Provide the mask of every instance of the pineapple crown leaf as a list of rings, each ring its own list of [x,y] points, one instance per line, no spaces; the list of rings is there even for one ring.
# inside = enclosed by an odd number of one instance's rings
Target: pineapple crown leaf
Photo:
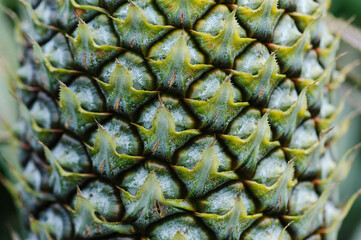
[[[221,135],[221,137],[225,142],[233,154],[237,156],[236,168],[241,168],[243,172],[248,172],[248,174],[252,175],[255,169],[258,162],[269,152],[273,149],[280,146],[280,144],[278,141],[270,142],[270,127],[268,123],[268,120],[270,112],[268,110],[262,117],[256,128],[252,133],[247,139],[241,139],[237,136],[225,135]]]
[[[175,42],[172,48],[167,56],[164,60],[158,60],[158,61],[150,59],[149,64],[151,68],[157,77],[158,82],[160,87],[166,89],[171,89],[181,93],[185,95],[187,89],[192,82],[201,76],[201,74],[208,70],[212,68],[212,65],[201,64],[191,65],[191,58],[185,37],[185,33],[181,33],[179,37]]]
[[[192,30],[191,32],[203,51],[207,53],[210,62],[218,66],[225,67],[229,67],[233,66],[234,60],[237,55],[241,52],[251,43],[255,41],[255,39],[249,38],[241,38],[239,29],[240,27],[235,17],[236,11],[235,9],[228,17],[226,21],[222,30],[215,36],[208,33],[199,32]]]
[[[249,31],[249,35],[258,39],[267,40],[271,38],[274,29],[279,19],[285,10],[277,8],[278,0],[264,0],[258,8],[254,10],[247,7],[237,7],[237,16],[240,21],[246,26]]]
[[[219,160],[213,145],[205,150],[201,160],[191,170],[182,166],[172,166],[176,173],[182,180],[186,184],[188,191],[188,197],[201,196],[208,192],[208,189],[212,189],[220,185],[233,179],[237,179],[239,177],[232,171],[218,172]]]
[[[201,128],[209,127],[213,130],[224,130],[233,118],[237,116],[240,111],[250,104],[247,102],[234,102],[234,95],[232,87],[229,76],[222,82],[215,95],[206,101],[197,100],[189,99],[185,99],[186,103],[192,110],[201,120]]]
[[[145,54],[150,45],[163,36],[174,27],[170,26],[156,25],[149,24],[144,14],[143,10],[136,5],[130,5],[128,10],[128,14],[126,19],[124,20],[112,17],[114,24],[116,30],[121,40],[121,44],[126,47],[137,51]]]

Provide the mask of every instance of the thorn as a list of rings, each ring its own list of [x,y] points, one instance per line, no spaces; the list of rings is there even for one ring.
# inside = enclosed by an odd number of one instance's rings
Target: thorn
[[[170,88],[174,81],[176,77],[177,71],[178,70],[174,70],[172,77],[169,84],[168,88]]]
[[[221,110],[218,110],[215,116],[212,120],[212,122],[215,122],[218,117],[219,117],[220,111]]]
[[[138,219],[142,213],[144,209],[143,207],[138,214],[137,217]]]
[[[162,101],[160,94],[160,92],[158,92],[158,98],[159,104],[161,108],[165,108],[165,107]]]
[[[214,138],[207,148],[211,148],[211,147],[215,146],[216,140],[217,142],[216,138]]]
[[[152,150],[153,154],[155,152],[159,145],[160,139],[158,139],[155,145]]]
[[[101,56],[100,51],[95,51],[99,58],[102,59],[103,59],[102,54]]]
[[[103,233],[99,226],[95,221],[94,223],[95,227],[96,227],[99,232],[99,233],[103,234]]]
[[[87,53],[85,52],[83,56],[83,62],[85,70],[88,70],[87,63]]]
[[[102,221],[107,222],[107,221],[104,216],[100,215],[99,216],[99,217]]]
[[[87,225],[85,225],[86,231],[87,231],[89,236],[92,237],[93,235],[89,226]]]
[[[230,236],[233,231],[234,226],[232,225],[228,233],[228,236]]]
[[[264,89],[262,85],[261,90],[258,96],[257,97],[258,99],[262,97],[264,93]]]
[[[184,16],[184,11],[183,9],[181,13],[181,17],[180,21],[183,26]]]
[[[279,51],[279,49],[277,49],[271,53],[270,56],[271,57],[276,56],[276,55]]]
[[[100,174],[104,173],[103,172],[104,165],[105,161],[105,159],[103,159],[100,165],[99,170]]]
[[[282,195],[280,195],[279,201],[278,212],[280,212],[282,207]]]
[[[82,20],[81,16],[86,13],[86,10],[78,8],[76,8],[75,7],[74,12],[76,15],[78,19],[80,25],[81,24],[87,24]]]
[[[228,76],[227,75],[224,81],[228,83],[229,81],[230,83],[231,78],[233,75],[232,71]]]
[[[79,186],[80,185],[76,185],[77,193],[77,197],[79,197],[84,198],[84,197]]]
[[[121,96],[120,93],[115,103],[114,107],[115,111],[118,111],[119,107],[119,105],[121,98]]]
[[[68,129],[70,124],[71,116],[72,115],[69,115],[66,121],[65,128]]]
[[[133,48],[133,44],[135,40],[135,34],[132,38],[132,39],[130,43],[130,47]]]

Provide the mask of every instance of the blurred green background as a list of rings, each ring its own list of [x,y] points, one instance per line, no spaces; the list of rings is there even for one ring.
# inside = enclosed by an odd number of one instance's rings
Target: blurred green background
[[[9,93],[7,85],[5,71],[11,66],[16,68],[19,48],[18,50],[12,38],[13,29],[10,20],[0,12],[0,108],[0,117],[10,122],[14,122],[16,118],[16,103]],[[7,240],[11,239],[8,229],[19,229],[13,201],[4,187],[0,183],[0,240]],[[344,222],[339,237],[340,240],[361,240],[361,197],[359,197]],[[333,0],[331,11],[336,17],[347,19],[351,17],[355,17],[353,24],[361,29],[361,0]],[[360,153],[351,170],[349,177],[341,184],[340,191],[341,202],[345,202],[354,192],[361,188],[361,155]],[[335,155],[340,156],[351,146],[361,141],[361,117],[359,116],[352,121],[351,128],[347,135],[340,140]],[[342,42],[340,52],[348,52],[349,54],[341,59],[338,63],[340,67],[357,59],[361,59],[361,52],[351,47],[345,43]],[[361,108],[361,90],[354,92],[350,98],[346,107],[345,112],[349,112],[356,108]],[[14,155],[14,149],[1,143],[6,135],[0,123],[0,149],[1,154],[8,156]],[[0,0],[0,4],[3,4],[13,9],[18,8],[18,2],[15,0]],[[361,67],[352,71],[353,81],[361,82]],[[349,81],[349,85],[345,84],[344,89],[348,88],[353,84]],[[9,65],[4,64],[6,59]]]

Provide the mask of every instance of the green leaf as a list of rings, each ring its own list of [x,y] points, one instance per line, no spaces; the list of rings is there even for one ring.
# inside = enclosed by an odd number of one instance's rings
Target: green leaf
[[[283,9],[277,9],[278,0],[264,0],[258,8],[254,10],[248,7],[244,7],[240,6],[237,10],[237,16],[241,21],[245,25],[249,31],[249,36],[254,37],[261,40],[268,40],[271,38],[274,29],[279,19],[284,11]]]
[[[125,215],[124,220],[133,220],[139,227],[146,228],[150,224],[167,216],[178,212],[182,212],[185,210],[192,211],[194,210],[193,206],[189,202],[182,199],[165,199],[163,193],[162,187],[157,179],[155,172],[150,172],[143,185],[140,190],[139,189],[134,197],[128,192],[122,189],[121,189],[121,197],[125,207],[126,211]]]
[[[39,66],[39,70],[38,83],[46,90],[53,94],[58,93],[59,85],[58,81],[66,82],[70,77],[80,73],[79,71],[64,69],[54,67],[49,60],[45,55],[37,42],[31,38],[30,38],[33,44],[34,56]]]
[[[291,46],[282,46],[270,43],[268,45],[272,51],[276,52],[277,59],[279,60],[281,67],[283,73],[287,73],[291,75],[296,75],[300,73],[302,68],[303,61],[305,57],[307,51],[311,48],[310,39],[310,31],[308,27],[303,33],[301,37]]]
[[[213,0],[155,0],[161,10],[164,12],[169,22],[173,25],[180,28],[192,28],[194,22],[204,14],[211,6],[215,4]]]
[[[210,65],[201,64],[191,65],[191,57],[187,45],[183,31],[181,35],[175,43],[173,47],[165,59],[156,61],[156,60],[149,59],[149,64],[153,71],[157,77],[159,85],[165,89],[171,89],[184,95],[189,86],[194,80],[198,79],[201,74],[213,67]]]
[[[47,159],[51,166],[49,182],[53,189],[53,191],[56,196],[63,197],[72,189],[75,189],[76,185],[89,178],[95,177],[93,174],[83,173],[76,173],[65,171],[55,158],[50,150],[47,146],[40,142],[38,142],[42,145],[46,159]]]
[[[91,33],[90,29],[84,21],[80,19],[76,32],[77,37],[75,38],[68,35],[67,36],[70,40],[70,45],[72,49],[74,61],[83,68],[87,71],[94,72],[105,60],[110,58],[116,54],[121,52],[122,48],[108,45],[98,45],[94,40]]]
[[[130,225],[119,222],[109,222],[105,220],[99,219],[95,213],[94,207],[90,203],[82,194],[79,188],[77,190],[77,194],[75,202],[75,210],[70,209],[73,219],[74,226],[75,230],[75,235],[79,237],[91,237],[94,235],[93,231],[97,231],[95,233],[99,233],[103,234],[104,231],[109,232],[115,232],[123,234],[130,234],[134,233],[134,228]]]
[[[329,187],[322,193],[318,200],[301,215],[297,216],[283,216],[284,220],[289,223],[292,222],[290,228],[294,234],[296,240],[300,240],[304,238],[316,230],[314,226],[317,226],[319,220],[322,219],[322,215],[324,210],[324,207],[329,197],[332,192],[333,188]]]
[[[141,126],[134,124],[137,128],[140,135],[144,143],[145,153],[148,153],[165,158],[169,161],[175,150],[183,145],[192,137],[200,134],[198,130],[194,129],[190,129],[179,132],[176,132],[175,127],[175,122],[170,112],[162,105],[157,108],[157,110],[152,124],[152,128],[149,130]]]
[[[241,168],[244,173],[248,175],[252,175],[256,168],[257,163],[269,152],[280,145],[279,141],[270,142],[270,135],[271,131],[267,121],[269,113],[265,113],[262,117],[257,127],[247,139],[240,139],[238,136],[224,135],[219,136],[225,141],[225,143],[231,151],[237,158],[235,168]]]
[[[49,228],[44,224],[43,224],[39,221],[33,218],[30,218],[30,227],[32,232],[40,238],[38,239],[45,240],[52,240],[54,239],[50,234]]]
[[[75,94],[64,84],[60,82],[60,94],[59,99],[60,97],[61,121],[66,128],[76,133],[80,134],[86,131],[90,127],[96,125],[95,120],[100,120],[112,114],[110,113],[99,113],[87,111],[82,108],[80,102],[77,98]]]
[[[255,41],[255,39],[247,38],[241,38],[239,35],[239,26],[235,18],[236,10],[234,10],[229,16],[226,21],[222,30],[215,36],[207,33],[198,32],[191,30],[192,34],[195,38],[204,52],[206,52],[209,58],[209,62],[222,67],[232,67],[234,62],[235,57],[247,47],[250,43]]]
[[[236,71],[232,70],[235,82],[244,92],[247,100],[249,100],[253,102],[257,105],[265,106],[267,104],[273,90],[277,87],[278,83],[286,77],[286,76],[282,74],[278,74],[278,67],[276,59],[273,53],[267,60],[263,67],[262,67],[255,76],[250,73]]]
[[[195,100],[191,99],[185,99],[186,102],[197,116],[201,119],[201,127],[210,127],[211,130],[219,130],[223,131],[228,125],[231,120],[245,107],[249,105],[247,102],[240,102],[234,103],[234,94],[230,80],[230,76],[228,76],[223,82],[214,96],[206,101]]]
[[[239,197],[234,205],[225,215],[221,215],[204,213],[196,213],[196,216],[200,217],[211,229],[215,229],[218,239],[239,239],[242,232],[244,232],[253,222],[262,217],[262,213],[252,215],[248,215],[245,207],[240,197]]]
[[[343,221],[348,214],[351,209],[352,206],[356,200],[361,194],[361,190],[359,190],[355,193],[351,197],[344,206],[339,210],[341,210],[341,214],[337,216],[338,217],[334,219],[330,225],[325,228],[320,230],[319,232],[323,235],[326,240],[337,240],[338,238],[339,230]]]
[[[142,9],[141,9],[131,1],[129,6],[127,18],[124,20],[113,17],[115,28],[120,38],[122,46],[133,49],[142,53],[145,54],[152,43],[156,41],[166,34],[170,30],[174,28],[172,26],[152,25],[148,23]]]
[[[106,83],[100,80],[97,80],[100,87],[103,91],[106,98],[107,104],[110,108],[120,113],[124,113],[130,115],[133,113],[141,106],[153,96],[158,93],[154,91],[136,90],[133,86],[133,82],[132,77],[129,72],[120,62],[116,61],[114,69],[111,75],[109,83]]]
[[[323,131],[325,132],[321,132],[319,140],[313,143],[309,148],[305,149],[294,149],[286,147],[282,148],[288,158],[291,159],[295,158],[295,165],[297,176],[299,176],[303,174],[307,169],[311,169],[311,165],[317,165],[319,161],[320,156],[324,148],[324,145],[328,137],[328,132],[330,131]]]
[[[204,151],[202,159],[190,170],[182,166],[173,166],[173,168],[185,184],[188,190],[188,197],[195,197],[202,196],[208,192],[224,183],[229,181],[233,179],[237,179],[239,177],[232,171],[218,172],[219,160],[216,154],[214,143]]]
[[[259,211],[268,211],[274,213],[278,213],[283,212],[287,209],[287,205],[290,194],[297,182],[297,180],[293,180],[294,176],[294,161],[290,161],[288,165],[284,172],[279,178],[272,186],[268,186],[258,183],[254,181],[246,180],[245,182],[251,192],[256,196],[259,201],[261,205]]]
[[[331,186],[339,183],[343,181],[348,175],[351,169],[353,163],[355,159],[355,156],[349,156],[352,154],[356,151],[361,147],[361,144],[357,144],[346,152],[342,157],[340,161],[337,164],[337,165],[329,174],[326,179],[318,179],[314,180],[315,183],[318,189],[321,191],[331,187]]]
[[[97,133],[95,139],[94,147],[93,147],[87,145],[92,161],[94,166],[100,174],[109,177],[113,177],[141,161],[144,157],[125,155],[127,154],[119,154],[116,150],[116,145],[109,133],[107,133],[105,129],[99,124]]]
[[[307,101],[306,94],[307,90],[310,85],[309,85],[303,89],[299,95],[297,100],[290,106],[288,110],[284,111],[276,109],[271,109],[269,115],[269,120],[271,124],[274,129],[274,139],[280,139],[282,138],[288,141],[291,137],[291,135],[294,131],[299,123],[304,119],[311,116],[307,109]]]

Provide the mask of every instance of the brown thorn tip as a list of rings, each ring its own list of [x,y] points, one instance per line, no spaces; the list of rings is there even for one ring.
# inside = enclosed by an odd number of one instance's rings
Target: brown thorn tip
[[[158,97],[159,105],[161,108],[165,108],[165,107],[162,101],[161,96],[159,91],[158,93]]]
[[[130,4],[130,6],[134,7],[135,6],[137,5],[131,0],[128,0]]]
[[[231,79],[233,75],[232,71],[228,76],[227,75],[224,81],[226,82],[230,82]]]
[[[105,131],[106,131],[104,127],[96,120],[98,119],[93,118],[97,125],[100,130]]]

